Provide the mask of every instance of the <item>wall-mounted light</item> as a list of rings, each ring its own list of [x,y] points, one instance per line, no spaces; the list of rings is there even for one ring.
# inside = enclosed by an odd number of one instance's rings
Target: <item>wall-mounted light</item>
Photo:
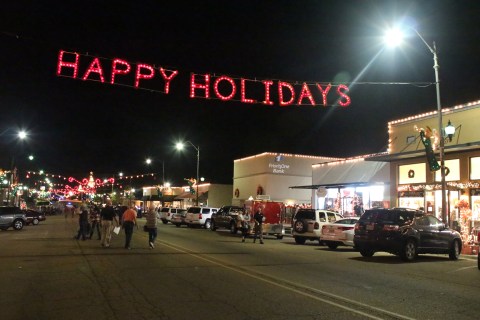
[[[454,124],[453,126],[451,122],[449,119],[447,126],[445,128],[445,134],[447,135],[449,142],[451,142],[456,130]]]

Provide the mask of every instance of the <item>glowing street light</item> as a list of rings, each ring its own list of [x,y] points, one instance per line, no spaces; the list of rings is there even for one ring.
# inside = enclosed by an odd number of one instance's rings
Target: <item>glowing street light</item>
[[[439,143],[439,153],[441,176],[442,212],[442,219],[445,224],[448,216],[447,213],[446,188],[445,169],[444,138],[443,119],[440,96],[439,68],[437,51],[435,43],[433,41],[433,49],[415,28],[409,27],[411,29],[416,33],[432,54],[434,63],[433,68],[435,72],[436,95],[438,119]],[[403,34],[400,29],[391,29],[387,31],[384,40],[390,46],[402,44]]]
[[[178,150],[182,150],[185,146],[187,143],[194,148],[197,152],[197,158],[196,177],[196,206],[198,206],[199,198],[198,190],[199,178],[199,172],[200,152],[200,148],[199,146],[195,146],[191,141],[186,141],[185,143],[181,142],[177,142],[176,145],[176,149]]]
[[[18,132],[18,138],[22,139],[22,140],[26,138],[27,136],[27,135],[26,131],[22,130]]]

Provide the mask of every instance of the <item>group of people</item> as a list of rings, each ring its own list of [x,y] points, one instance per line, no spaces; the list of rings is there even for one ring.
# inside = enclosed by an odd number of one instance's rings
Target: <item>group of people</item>
[[[258,207],[258,208],[254,215],[253,214],[254,229],[253,244],[256,240],[259,236],[260,244],[264,244],[263,239],[263,224],[265,220],[265,216],[264,216],[262,207]],[[237,227],[242,233],[242,242],[244,242],[249,233],[250,227],[250,214],[240,211],[237,217]]]
[[[101,210],[95,205],[89,206],[84,202],[75,212],[79,218],[79,227],[77,235],[75,237],[78,241],[81,237],[82,240],[91,239],[96,230],[98,240],[101,240],[101,245],[106,248],[110,247],[113,232],[115,228],[121,227],[125,233],[125,249],[130,250],[133,233],[135,228],[138,230],[137,213],[133,205],[127,208],[119,218],[115,211],[111,200],[107,200],[105,205]],[[148,232],[148,244],[150,249],[155,248],[155,241],[157,237],[157,214],[154,207],[150,206],[145,216],[146,220],[144,227],[144,231]],[[253,244],[259,238],[260,244],[264,244],[263,239],[263,224],[265,220],[262,207],[259,207],[253,216],[254,227]],[[242,242],[244,242],[250,231],[250,214],[240,211],[237,217],[237,228],[242,231]]]
[[[82,240],[91,239],[96,230],[97,234],[97,239],[101,241],[102,247],[106,248],[110,247],[113,232],[115,228],[121,227],[125,233],[125,241],[124,248],[130,250],[134,228],[138,228],[137,217],[137,213],[134,205],[128,207],[119,217],[115,211],[111,200],[107,200],[105,205],[101,210],[95,205],[90,206],[86,203],[82,203],[81,207],[74,209],[79,218],[79,227],[77,235],[75,237],[78,241],[81,237]],[[146,215],[146,222],[144,229],[149,233],[148,242],[149,248],[153,250],[157,234],[157,216],[154,207],[150,207]]]

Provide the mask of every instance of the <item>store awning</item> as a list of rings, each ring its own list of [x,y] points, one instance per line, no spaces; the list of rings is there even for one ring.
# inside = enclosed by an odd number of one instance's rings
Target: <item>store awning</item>
[[[361,186],[379,184],[385,185],[390,183],[390,164],[386,162],[362,161],[356,161],[348,162],[349,161],[332,165],[323,165],[319,168],[314,168],[313,179],[313,184],[308,186],[293,186],[289,188],[298,189],[317,189],[320,187],[336,187]]]
[[[195,199],[196,197],[196,195],[189,192],[185,192],[183,193],[178,195],[174,198],[175,200],[188,199]]]

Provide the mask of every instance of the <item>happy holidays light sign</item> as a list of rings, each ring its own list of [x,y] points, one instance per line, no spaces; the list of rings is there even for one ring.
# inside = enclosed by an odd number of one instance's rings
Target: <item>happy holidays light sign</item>
[[[346,107],[351,104],[351,99],[348,93],[349,89],[347,85],[342,84],[336,85],[321,83],[293,83],[277,80],[262,80],[242,78],[236,78],[225,75],[190,73],[190,78],[188,91],[190,98],[217,99],[224,101],[237,101],[247,104],[253,104],[260,103],[266,105],[272,105],[277,104],[281,106],[300,105],[322,106],[335,105]],[[126,60],[117,58],[110,60],[99,58],[63,50],[59,52],[57,64],[57,76],[68,77],[76,79],[126,86],[160,92],[166,94],[170,93],[172,85],[179,74],[179,70],[171,70],[146,63],[133,63]]]

